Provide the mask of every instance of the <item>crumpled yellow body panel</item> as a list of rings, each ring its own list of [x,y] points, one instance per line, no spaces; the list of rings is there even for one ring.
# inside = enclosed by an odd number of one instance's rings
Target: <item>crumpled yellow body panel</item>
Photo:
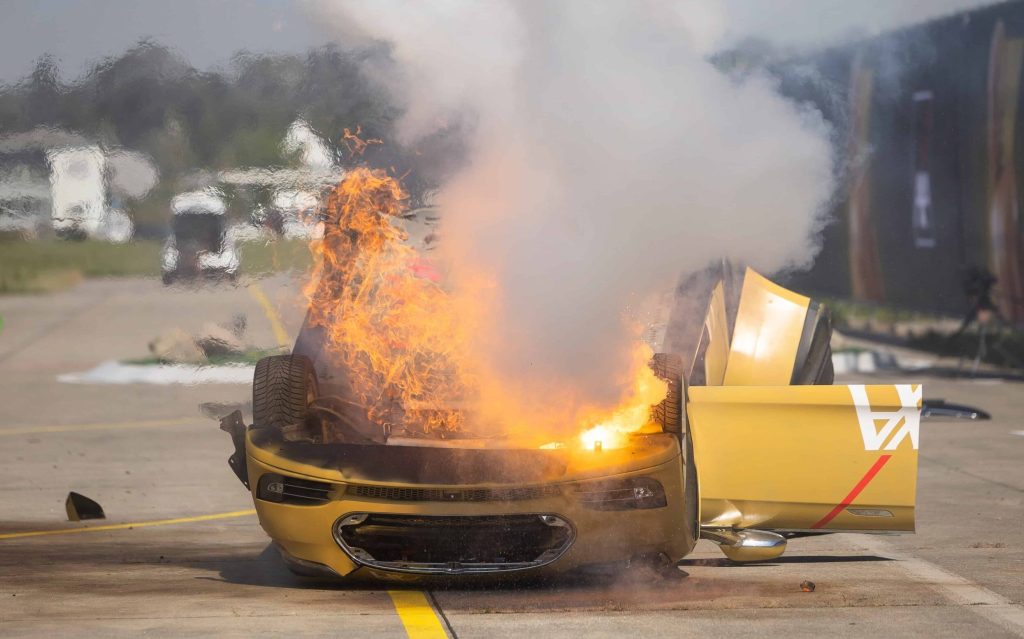
[[[704,326],[708,343],[704,356],[705,383],[710,386],[718,386],[724,383],[730,347],[728,319],[726,309],[723,283],[719,282],[712,291],[706,316]]]
[[[748,268],[745,275],[724,380],[725,386],[780,386],[790,384],[810,299],[781,287]]]

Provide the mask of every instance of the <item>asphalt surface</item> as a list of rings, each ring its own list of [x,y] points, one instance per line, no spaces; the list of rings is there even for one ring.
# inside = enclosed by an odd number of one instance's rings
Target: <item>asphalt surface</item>
[[[373,583],[340,586],[300,580],[286,571],[250,511],[251,500],[226,466],[230,440],[197,407],[205,402],[244,406],[251,389],[238,383],[185,386],[74,384],[57,382],[57,375],[87,370],[106,360],[145,357],[149,340],[168,328],[197,329],[206,321],[228,322],[235,313],[246,313],[251,340],[268,348],[278,342],[260,297],[247,288],[166,289],[153,280],[89,281],[72,291],[48,296],[0,297],[0,444],[5,464],[0,465],[0,636],[315,636],[382,637],[424,636],[440,630],[457,637],[574,636],[999,637],[1024,637],[1024,386],[1014,383],[914,377],[925,382],[925,396],[976,404],[994,415],[989,422],[927,422],[922,425],[917,535],[904,536],[835,535],[791,541],[786,556],[772,563],[752,566],[730,566],[712,544],[703,541],[681,567],[689,577],[667,578],[640,567],[621,573],[578,574],[555,582],[468,588],[455,584],[426,593],[427,614],[418,620],[406,599],[419,593]],[[302,311],[296,283],[279,278],[258,284],[294,336]],[[100,522],[68,523],[63,500],[72,489],[101,502],[108,518]],[[805,579],[817,584],[813,593],[800,590]],[[880,375],[868,381],[897,381],[892,375]],[[69,532],[99,525],[113,529]]]

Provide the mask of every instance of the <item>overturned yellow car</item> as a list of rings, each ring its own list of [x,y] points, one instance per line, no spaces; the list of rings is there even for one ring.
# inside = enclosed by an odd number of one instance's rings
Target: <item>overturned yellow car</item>
[[[748,268],[736,307],[729,309],[723,282],[713,287],[693,354],[656,354],[651,366],[670,386],[666,400],[651,410],[651,425],[635,435],[624,449],[583,451],[497,447],[475,440],[416,440],[395,436],[339,443],[289,436],[289,428],[317,428],[309,407],[332,412],[323,399],[337,392],[338,379],[319,358],[319,336],[308,324],[300,335],[293,354],[261,359],[254,374],[254,424],[246,428],[237,412],[221,421],[236,447],[228,463],[252,494],[261,525],[280,550],[287,565],[298,574],[343,577],[358,571],[375,575],[460,575],[563,571],[587,565],[650,559],[668,566],[690,553],[699,537],[713,541],[734,561],[754,561],[779,557],[791,537],[838,532],[913,532],[921,385],[832,385],[829,316],[820,304],[776,285]]]

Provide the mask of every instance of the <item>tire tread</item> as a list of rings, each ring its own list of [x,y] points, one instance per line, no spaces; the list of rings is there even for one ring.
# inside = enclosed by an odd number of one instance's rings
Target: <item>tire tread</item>
[[[302,355],[278,355],[261,358],[257,363],[254,374],[253,387],[253,423],[256,428],[279,428],[304,421],[308,408],[307,400],[311,384],[315,386],[315,375],[312,363],[308,358]]]

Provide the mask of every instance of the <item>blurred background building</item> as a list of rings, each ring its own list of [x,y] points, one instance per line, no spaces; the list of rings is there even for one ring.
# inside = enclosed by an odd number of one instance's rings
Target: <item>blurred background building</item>
[[[1008,2],[954,15],[851,44],[774,63],[788,94],[816,105],[834,126],[841,186],[824,233],[823,247],[810,271],[793,276],[790,283],[818,294],[947,314],[962,313],[965,306],[965,279],[983,269],[996,276],[996,303],[1005,318],[1017,324],[1024,322],[1024,229],[1020,217],[1020,198],[1024,177],[1024,133],[1021,74],[1024,57],[1024,3]]]

